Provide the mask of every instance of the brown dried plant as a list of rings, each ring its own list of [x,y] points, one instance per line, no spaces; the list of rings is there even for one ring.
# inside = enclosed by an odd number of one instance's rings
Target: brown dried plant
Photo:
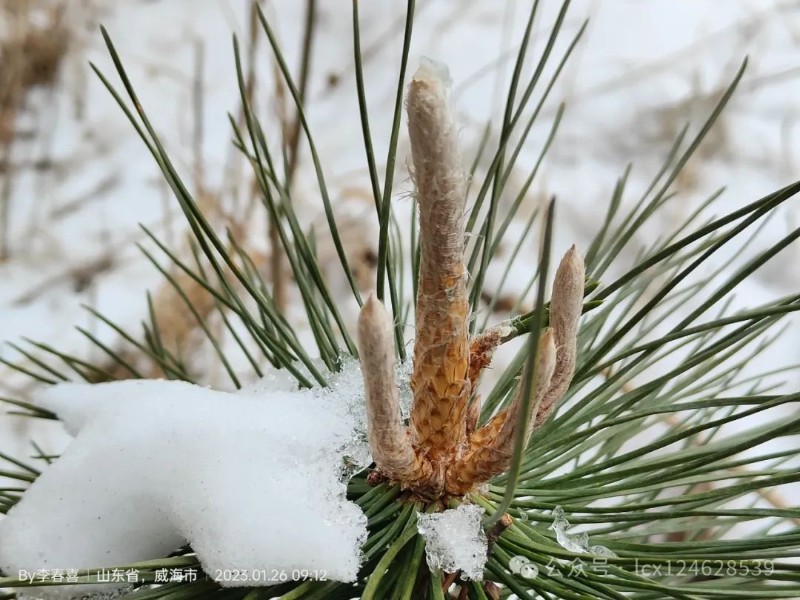
[[[406,108],[419,210],[421,251],[416,312],[416,332],[411,383],[413,402],[408,427],[402,422],[395,376],[395,361],[391,321],[382,304],[372,295],[363,306],[359,321],[359,346],[366,393],[369,441],[376,467],[372,480],[390,480],[425,501],[467,494],[509,468],[518,425],[525,420],[521,413],[526,386],[520,384],[511,405],[495,415],[482,427],[476,427],[481,406],[476,392],[481,373],[491,362],[495,348],[515,335],[508,323],[502,323],[470,339],[468,326],[470,315],[464,257],[466,177],[459,156],[456,124],[449,106],[446,85],[434,66],[422,65],[409,85]],[[526,424],[525,440],[549,418],[571,383],[576,363],[578,325],[584,293],[584,263],[574,245],[562,259],[554,280],[550,311],[550,327],[540,336],[536,363],[529,392],[532,410]]]
[[[9,259],[11,254],[9,238],[13,169],[11,157],[13,144],[17,134],[17,119],[25,104],[30,91],[38,87],[51,87],[56,80],[69,45],[71,32],[65,23],[64,14],[66,7],[64,3],[37,2],[14,0],[0,0],[0,17],[7,26],[7,31],[0,41],[0,262]],[[38,20],[43,21],[42,25],[35,25]]]
[[[28,91],[36,87],[51,86],[56,79],[70,41],[70,32],[65,23],[64,17],[65,5],[58,3],[0,1],[0,13],[9,24],[9,34],[0,41],[0,142],[6,142],[14,137],[13,127],[16,114],[21,107]],[[45,22],[42,26],[34,25],[35,19],[33,14],[36,10],[40,11]]]

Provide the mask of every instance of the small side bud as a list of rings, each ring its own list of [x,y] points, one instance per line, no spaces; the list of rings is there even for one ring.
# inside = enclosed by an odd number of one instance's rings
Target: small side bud
[[[530,408],[529,417],[525,424],[526,429],[524,438],[526,443],[533,429],[535,418],[547,392],[551,388],[557,365],[557,351],[554,332],[553,328],[547,328],[539,338],[534,379],[530,388]],[[499,432],[495,443],[496,447],[511,456],[513,452],[513,442],[519,422],[523,418],[521,413],[523,396],[526,387],[524,381],[520,381],[503,427]],[[523,376],[528,377],[531,375],[527,372]]]
[[[584,294],[585,270],[584,262],[574,244],[562,259],[555,276],[550,305],[550,317],[549,321],[555,335],[556,351],[556,365],[550,385],[541,402],[535,417],[534,428],[539,428],[550,416],[568,389],[574,375],[577,356],[577,339]]]
[[[493,327],[490,328],[477,335],[471,340],[470,345],[469,379],[472,385],[476,386],[483,371],[491,363],[495,350],[504,343],[513,338],[516,333],[516,329],[510,325],[511,320],[506,320]]]
[[[362,307],[358,323],[358,336],[361,366],[366,398],[368,438],[374,461],[382,473],[392,480],[402,481],[410,477],[414,469],[415,458],[410,439],[402,423],[395,374],[395,364],[392,325],[382,304],[372,294]]]

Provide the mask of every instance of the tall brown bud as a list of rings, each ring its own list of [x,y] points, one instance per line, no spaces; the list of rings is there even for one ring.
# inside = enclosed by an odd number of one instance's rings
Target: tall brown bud
[[[467,273],[463,258],[466,181],[458,150],[456,125],[448,103],[446,85],[441,73],[433,65],[423,64],[412,78],[407,97],[408,124],[419,210],[421,255],[417,303],[413,376],[414,404],[412,408],[411,421],[415,447],[433,459],[452,454],[463,441],[466,403],[471,390],[468,378],[469,352],[467,320],[468,306],[466,287]]]
[[[358,334],[361,367],[366,398],[368,437],[374,461],[382,473],[392,480],[401,481],[409,479],[415,468],[416,459],[410,439],[402,422],[395,373],[395,363],[392,326],[384,306],[371,294],[363,306],[359,317]]]

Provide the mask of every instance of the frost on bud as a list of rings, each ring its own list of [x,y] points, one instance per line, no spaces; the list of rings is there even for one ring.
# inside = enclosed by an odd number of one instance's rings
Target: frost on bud
[[[469,365],[467,275],[463,258],[466,179],[461,163],[457,141],[457,130],[447,97],[447,83],[438,69],[423,63],[410,83],[406,104],[413,163],[413,173],[419,209],[421,255],[416,315],[416,330],[412,384],[414,395],[411,422],[414,447],[434,460],[453,454],[464,441],[466,404],[472,390],[468,376]]]
[[[555,409],[556,405],[566,392],[572,380],[575,370],[577,355],[577,341],[579,321],[581,315],[584,294],[585,268],[583,260],[574,244],[562,259],[555,276],[551,298],[549,323],[555,335],[556,353],[556,365],[549,387],[542,400],[535,415],[534,428],[539,428],[549,417]]]
[[[392,326],[382,303],[371,294],[359,313],[358,334],[360,357],[366,400],[369,443],[375,463],[382,473],[389,478],[398,481],[408,479],[414,471],[416,459],[409,437],[401,420],[398,391],[395,379],[395,363]]]
[[[447,472],[447,491],[454,494],[466,494],[476,486],[507,470],[513,457],[514,441],[516,433],[522,419],[521,415],[523,396],[526,390],[525,381],[520,381],[514,398],[509,408],[499,413],[471,437],[468,451]],[[530,390],[530,418],[525,424],[525,441],[532,431],[537,409],[550,386],[556,366],[556,351],[553,331],[549,328],[539,339],[534,377]]]

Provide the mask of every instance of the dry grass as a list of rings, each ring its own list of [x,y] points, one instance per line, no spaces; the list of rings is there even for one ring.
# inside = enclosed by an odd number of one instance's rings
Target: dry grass
[[[16,126],[18,115],[24,107],[30,91],[39,87],[52,87],[56,80],[71,41],[71,33],[65,22],[66,1],[41,0],[1,0],[0,5],[0,16],[8,25],[0,40],[0,174],[4,175],[0,195],[0,262],[7,260],[10,254],[8,236],[12,177],[11,158],[13,143],[16,137]]]

